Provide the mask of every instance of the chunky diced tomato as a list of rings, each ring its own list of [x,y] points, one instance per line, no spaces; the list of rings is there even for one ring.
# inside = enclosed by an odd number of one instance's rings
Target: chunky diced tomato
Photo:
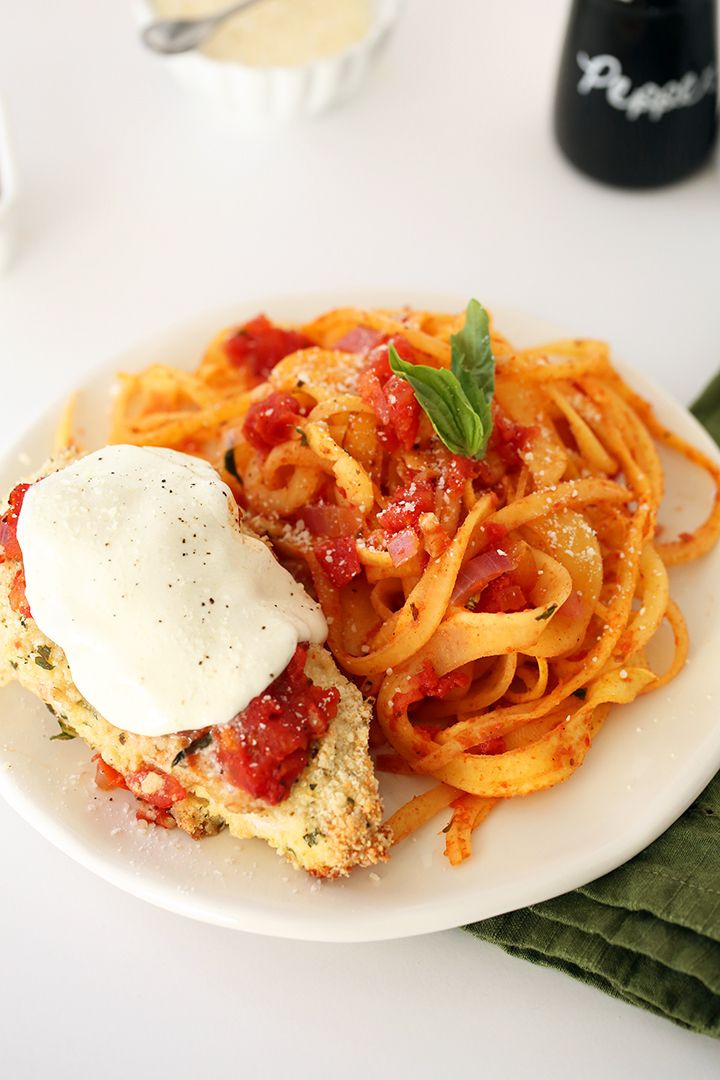
[[[492,412],[493,418],[493,428],[488,447],[498,453],[503,463],[512,466],[521,464],[520,452],[527,448],[528,444],[537,433],[537,428],[517,424],[505,414],[497,403],[493,402]]]
[[[429,697],[444,698],[452,691],[460,687],[465,688],[469,685],[469,675],[463,671],[453,671],[441,676],[437,674],[431,661],[427,660],[420,671],[411,678],[407,690],[396,692],[393,699],[393,712],[397,714],[408,709],[410,705]]]
[[[383,389],[383,385],[378,375],[373,370],[365,370],[360,375],[358,381],[358,391],[361,397],[372,407],[377,419],[381,425],[387,425],[390,420],[390,412],[388,403]]]
[[[387,340],[380,345],[372,349],[370,353],[366,364],[363,371],[374,374],[380,381],[383,385],[389,379],[392,374],[392,370],[389,363],[389,356]],[[394,340],[395,347],[397,348],[397,342]]]
[[[537,428],[523,426],[515,423],[506,416],[497,404],[492,404],[493,426],[488,445],[489,460],[477,460],[451,455],[449,462],[445,469],[441,484],[444,489],[451,494],[461,494],[467,481],[478,479],[485,485],[492,485],[497,479],[490,458],[499,459],[505,466],[516,467],[522,464],[520,452],[526,448],[537,432]]]
[[[452,454],[443,475],[443,488],[452,495],[460,495],[464,489],[466,482],[476,478],[479,474],[479,462],[471,459]]]
[[[336,715],[340,697],[336,687],[324,689],[313,684],[304,672],[308,646],[299,646],[290,663],[283,673],[228,724],[214,729],[218,760],[228,781],[257,798],[275,805],[286,798],[294,781],[307,763],[312,743],[326,733],[330,722]]]
[[[413,480],[406,486],[397,490],[391,498],[386,508],[376,515],[378,523],[389,535],[409,527],[417,527],[421,514],[434,510],[435,498],[433,487],[428,481],[420,480]]]
[[[276,708],[274,701],[259,705],[242,719],[242,726],[229,725],[219,736],[218,758],[229,783],[270,804],[276,804],[287,797],[294,781],[307,763],[308,740],[304,730],[293,723],[289,716]]]
[[[400,334],[391,338],[388,344],[391,343],[402,360],[411,363],[417,363],[420,359],[416,351],[407,339]]]
[[[187,792],[177,779],[152,765],[143,765],[139,769],[125,774],[125,783],[129,790],[138,798],[156,808],[162,810],[166,810],[176,803],[187,797]]]
[[[391,437],[401,448],[410,449],[417,439],[420,417],[420,407],[410,383],[393,374],[385,385],[384,392],[389,408],[389,422],[390,431],[386,433],[386,441],[389,446]]]
[[[243,425],[243,435],[254,448],[266,453],[272,448],[290,439],[294,429],[302,417],[301,405],[294,396],[284,393],[276,392],[250,406]]]
[[[500,523],[488,522],[483,526],[483,530],[491,546],[497,547],[505,538],[508,532],[507,527]]]
[[[388,347],[386,343],[372,350],[368,362],[358,378],[358,392],[371,406],[379,422],[378,437],[389,449],[403,448],[410,449],[417,438],[421,410],[411,386],[407,381],[393,374],[389,364]],[[412,346],[401,336],[391,340],[401,358],[415,363],[417,358]]]
[[[96,763],[96,770],[95,781],[97,786],[103,790],[110,790],[118,788],[126,789],[127,787],[123,774],[109,764],[97,753],[93,758]]]
[[[521,587],[513,582],[510,574],[505,574],[488,584],[481,594],[480,609],[486,612],[495,613],[506,613],[520,611],[528,607],[528,601]]]
[[[20,560],[23,556],[17,538],[17,523],[25,495],[31,484],[24,483],[16,486],[8,497],[9,509],[0,519],[0,542],[6,558],[12,560]]]
[[[9,594],[9,599],[10,605],[13,611],[25,618],[31,617],[31,610],[25,594],[26,581],[23,567],[21,566],[17,571],[14,577]]]
[[[303,335],[293,330],[286,330],[276,326],[263,315],[259,315],[236,331],[225,343],[225,351],[231,363],[235,366],[244,368],[259,379],[265,379],[277,363],[286,356],[294,352],[312,345],[311,341]]]
[[[144,804],[136,811],[136,818],[168,829],[176,827],[176,820],[167,812],[172,805],[187,797],[187,792],[176,779],[154,766],[146,765],[125,776],[104,760],[101,755],[96,754],[93,759],[96,763],[95,783],[103,790],[124,789],[129,790]]]
[[[438,675],[430,661],[426,661],[421,670],[414,678],[413,686],[415,690],[423,698],[429,697],[444,698],[455,688],[468,685],[468,674],[461,671],[453,671],[442,676]]]
[[[323,571],[335,588],[340,588],[347,584],[362,571],[354,539],[348,536],[316,541],[313,546],[315,554]]]

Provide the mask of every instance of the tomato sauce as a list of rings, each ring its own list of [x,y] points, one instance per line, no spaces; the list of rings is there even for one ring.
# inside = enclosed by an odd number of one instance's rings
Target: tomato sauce
[[[9,594],[9,600],[12,610],[24,618],[31,618],[31,610],[25,593],[26,583],[24,570],[21,565],[14,577]]]
[[[358,392],[372,407],[378,421],[378,438],[389,451],[400,448],[411,449],[417,438],[421,410],[412,388],[407,381],[394,374],[389,365],[388,344],[384,343],[373,349],[367,364],[359,376]],[[409,362],[416,363],[418,358],[412,347],[403,337],[396,337],[391,340],[401,358]]]
[[[250,406],[243,425],[243,435],[254,448],[265,454],[274,447],[288,440],[302,417],[302,409],[296,398],[286,393],[276,392]]]
[[[22,562],[22,552],[17,537],[17,525],[24,498],[31,485],[27,483],[23,483],[16,486],[9,495],[9,509],[0,519],[0,545],[2,549],[0,556],[0,562],[7,560],[18,562],[20,566],[14,577],[9,594],[10,605],[13,610],[24,618],[31,617],[31,612],[25,593],[25,577]]]
[[[285,671],[228,724],[213,729],[213,739],[217,749],[217,757],[226,779],[233,785],[270,804],[277,804],[288,796],[293,783],[307,764],[313,742],[324,735],[337,712],[340,696],[338,689],[334,687],[325,689],[313,684],[304,672],[308,647],[300,645]]]
[[[469,677],[465,672],[458,670],[439,676],[430,660],[426,660],[421,670],[410,679],[409,689],[405,692],[396,692],[393,699],[393,712],[397,715],[406,710],[413,704],[426,698],[433,697],[443,699],[454,690],[461,687],[465,690],[469,684]]]
[[[433,487],[428,481],[420,480],[413,480],[410,484],[395,491],[388,504],[377,516],[378,523],[388,536],[407,528],[418,528],[420,516],[435,509],[435,495]]]
[[[512,574],[504,574],[495,580],[489,583],[481,594],[480,602],[477,609],[490,613],[504,613],[517,612],[528,608],[529,602],[521,586],[513,580]]]
[[[31,484],[24,483],[16,486],[9,495],[9,509],[0,519],[0,544],[4,551],[4,558],[20,561],[23,556],[17,538],[17,524],[24,497]]]
[[[138,798],[159,810],[168,810],[176,803],[187,797],[187,791],[176,778],[151,765],[143,765],[137,770],[127,773],[124,778],[127,788]]]
[[[451,495],[460,495],[463,491],[468,480],[476,479],[481,475],[480,462],[451,453],[449,463],[444,471],[441,483],[445,490]]]
[[[354,538],[346,536],[332,539],[314,541],[313,548],[319,564],[324,573],[334,588],[341,588],[362,572]]]
[[[521,453],[538,433],[538,428],[517,424],[508,417],[494,401],[492,408],[493,428],[489,443],[489,449],[496,451],[503,463],[510,467],[518,467],[522,464]]]
[[[187,791],[174,777],[151,765],[145,765],[125,776],[104,760],[98,753],[94,758],[96,765],[95,783],[102,790],[122,789],[131,791],[142,804],[136,812],[136,819],[167,829],[176,828],[176,821],[168,811],[176,803],[187,797]]]
[[[265,380],[277,363],[286,356],[313,344],[308,338],[294,330],[285,330],[276,326],[265,316],[261,314],[243,326],[227,339],[224,346],[226,355],[233,366],[243,368],[260,380]]]
[[[93,759],[96,763],[95,784],[102,790],[127,789],[127,785],[124,778],[123,774],[110,765],[103,759],[101,755],[96,754]]]

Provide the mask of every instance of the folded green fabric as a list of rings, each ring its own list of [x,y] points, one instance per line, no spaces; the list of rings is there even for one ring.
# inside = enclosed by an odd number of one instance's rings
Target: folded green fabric
[[[720,1038],[720,773],[692,805],[658,840],[620,868],[573,892],[521,910],[469,925],[465,929],[517,956],[559,970],[627,1002],[649,1010],[691,1030]],[[720,373],[693,406],[693,411],[720,444]]]
[[[691,410],[699,421],[705,426],[716,442],[720,443],[720,371],[715,377],[692,406]]]

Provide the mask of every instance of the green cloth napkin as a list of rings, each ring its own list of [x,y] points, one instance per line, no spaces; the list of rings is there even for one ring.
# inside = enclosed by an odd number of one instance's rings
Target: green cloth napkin
[[[699,421],[705,426],[712,437],[720,444],[720,371],[714,378],[691,407],[691,410]]]
[[[531,907],[469,925],[465,929],[511,954],[562,971],[613,996],[667,1018],[688,1029],[720,1038],[720,773],[692,805],[658,840],[620,868],[573,892]],[[720,444],[720,373],[691,409]]]

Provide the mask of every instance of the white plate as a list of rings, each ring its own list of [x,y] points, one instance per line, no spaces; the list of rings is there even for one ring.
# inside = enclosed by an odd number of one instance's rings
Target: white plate
[[[618,866],[655,839],[690,804],[720,766],[720,728],[716,684],[720,637],[717,598],[720,575],[720,548],[701,562],[672,572],[672,591],[688,619],[693,651],[687,668],[668,688],[613,711],[581,770],[561,787],[498,807],[476,835],[473,859],[453,870],[443,857],[442,819],[394,850],[390,863],[373,871],[356,871],[348,881],[319,884],[294,871],[260,841],[238,841],[225,834],[196,843],[183,833],[138,827],[127,793],[105,794],[94,788],[88,750],[81,742],[50,742],[57,726],[41,704],[14,685],[1,691],[0,791],[21,815],[61,850],[108,880],[142,898],[183,915],[247,931],[307,940],[354,941],[385,939],[435,931],[516,909],[572,889]],[[442,310],[461,310],[463,298],[383,294],[323,295],[246,304],[197,318],[109,362],[83,391],[80,416],[88,449],[104,443],[113,377],[117,369],[136,370],[156,360],[192,368],[206,343],[220,326],[264,311],[279,319],[304,319],[328,307],[355,302],[364,306],[410,303]],[[668,518],[676,531],[694,526],[709,504],[710,484],[679,460],[668,461]],[[46,458],[59,408],[31,430],[0,464],[0,487],[7,490],[31,464],[33,468]],[[684,410],[642,377],[631,373],[631,382],[651,401],[668,424],[720,460],[711,439]],[[559,334],[536,318],[495,310],[498,327],[516,342],[530,345]],[[383,794],[390,811],[417,788],[415,780],[382,777]]]

